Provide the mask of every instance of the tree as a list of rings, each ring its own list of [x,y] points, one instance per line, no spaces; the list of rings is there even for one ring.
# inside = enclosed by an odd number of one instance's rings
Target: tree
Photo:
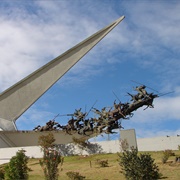
[[[45,178],[47,180],[58,180],[58,176],[59,176],[58,172],[59,172],[58,166],[61,162],[61,166],[63,162],[63,159],[61,155],[58,151],[55,144],[55,139],[53,134],[51,133],[47,134],[49,135],[43,135],[39,137],[39,145],[40,145],[43,152],[43,159],[39,161],[40,164],[44,172]]]
[[[157,165],[154,162],[154,161],[149,154],[140,154],[138,157],[138,150],[132,148],[131,151],[124,151],[121,155],[119,152],[118,156],[120,157],[119,162],[119,163],[122,168],[122,172],[128,180],[149,180],[151,179],[156,180],[160,178],[159,170]]]
[[[29,158],[25,155],[25,150],[19,150],[16,154],[16,156],[13,156],[10,160],[10,161],[6,167],[5,168],[5,179],[10,180],[18,180],[22,179],[24,180],[28,179],[28,173],[29,169],[27,165],[28,161]]]
[[[51,148],[51,149],[55,147],[55,139],[53,134],[51,133],[47,134],[49,135],[44,135],[40,136],[38,140],[38,144],[41,146],[42,150],[48,149]]]

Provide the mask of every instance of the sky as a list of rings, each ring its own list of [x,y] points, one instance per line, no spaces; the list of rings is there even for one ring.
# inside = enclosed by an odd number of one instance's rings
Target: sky
[[[156,0],[102,0],[66,0],[26,0],[1,0],[0,5],[0,87],[1,92],[19,81],[34,71],[102,28],[108,25],[120,17],[124,15],[125,19],[117,26],[99,43],[69,71],[49,90],[19,118],[16,122],[18,130],[31,130],[38,125],[44,126],[47,121],[56,117],[56,121],[63,125],[65,125],[70,117],[66,116],[55,116],[75,113],[75,109],[82,108],[82,111],[89,112],[88,117],[96,117],[93,113],[89,111],[93,105],[100,110],[104,107],[112,107],[114,101],[129,102],[131,98],[127,96],[127,92],[135,94],[133,87],[144,84],[148,87],[147,92],[162,93],[174,92],[154,99],[154,108],[145,109],[141,108],[134,112],[134,116],[128,120],[122,120],[122,126],[126,129],[135,129],[137,138],[147,138],[163,136],[177,136],[180,132],[180,47],[180,11],[180,1]],[[108,137],[111,139],[118,139],[119,133]],[[97,140],[106,140],[107,135],[97,137]]]

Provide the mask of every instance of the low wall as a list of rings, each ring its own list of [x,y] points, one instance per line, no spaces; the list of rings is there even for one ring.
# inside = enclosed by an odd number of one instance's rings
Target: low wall
[[[43,153],[41,152],[41,148],[37,146],[32,146],[28,147],[19,147],[5,148],[1,148],[0,151],[0,164],[3,164],[9,162],[10,158],[14,156],[15,156],[17,151],[22,149],[26,151],[26,153],[25,153],[28,157],[33,158],[31,157],[38,158],[39,158],[43,156]]]
[[[64,145],[60,145],[59,148],[62,152],[64,156],[71,154],[84,154],[105,153],[113,153],[120,152],[121,150],[119,140],[113,140],[109,141],[104,141],[93,143],[91,151],[81,150],[72,144]],[[154,138],[141,138],[137,139],[138,150],[141,151],[162,151],[168,149],[174,150],[178,150],[178,145],[180,145],[180,137],[158,137]],[[30,157],[38,158],[42,158],[42,153],[40,147],[36,146],[31,146],[33,147],[28,147],[8,148],[1,148],[0,151],[0,164],[4,163],[9,162],[10,158],[15,155],[17,151],[22,149],[26,150],[26,155]]]
[[[164,137],[146,138],[141,138],[137,139],[137,146],[139,151],[161,151],[169,149],[174,150],[178,150],[178,145],[180,145],[180,136],[174,136],[170,137]],[[121,147],[120,146],[119,140],[110,140],[112,141],[107,141],[97,142],[98,144],[102,146],[103,151],[107,153],[115,153],[121,151]]]
[[[180,145],[180,136],[174,136],[170,137],[163,137],[147,138],[141,138],[137,139],[137,142],[139,151],[160,151],[168,149],[174,150],[178,150],[178,145]]]

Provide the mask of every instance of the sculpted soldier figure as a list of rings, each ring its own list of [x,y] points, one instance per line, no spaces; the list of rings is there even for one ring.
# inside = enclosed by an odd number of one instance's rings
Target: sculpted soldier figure
[[[114,132],[111,130],[118,129],[123,129],[125,128],[121,126],[121,122],[119,122],[116,120],[112,121],[114,120],[110,121],[109,120],[107,127],[105,131],[106,134],[113,134],[118,132]]]
[[[54,130],[54,126],[58,124],[58,123],[54,121],[56,120],[50,120],[45,124],[48,126],[48,130]]]
[[[144,109],[144,110],[148,108],[148,107],[153,108],[154,108],[153,103],[154,98],[160,97],[159,96],[152,93],[151,93],[149,94],[148,95],[145,99],[145,101],[144,105],[148,106]]]
[[[75,130],[75,124],[74,126],[75,121],[73,117],[68,121],[69,128],[72,130]]]
[[[139,99],[141,99],[147,96],[148,94],[146,90],[145,91],[146,86],[144,85],[140,86],[136,86],[135,90],[139,93],[138,94]]]
[[[110,116],[116,120],[118,120],[120,118],[126,118],[122,112],[123,104],[121,102],[118,104],[117,105],[115,101],[116,101],[115,99],[114,104],[114,110],[110,111],[109,114]]]
[[[133,103],[139,100],[140,98],[139,97],[139,93],[135,95],[133,95],[129,93],[126,93],[131,96],[132,99],[130,100],[134,102]]]
[[[78,110],[75,109],[74,116],[79,120],[83,120],[86,115],[86,113],[82,113],[81,110],[81,108]]]
[[[76,130],[78,131],[82,128],[82,124],[81,126],[80,121],[84,121],[84,119],[86,115],[86,113],[82,113],[81,111],[81,108],[77,110],[76,108],[75,111],[73,115],[75,118],[76,116],[76,120],[74,120],[74,125]]]
[[[104,107],[103,109],[102,107],[101,113],[101,117],[104,119],[108,120],[109,118],[109,112],[106,111],[106,107]]]
[[[149,96],[149,95],[145,89],[147,87],[144,85],[140,86],[137,86],[133,89],[138,92],[137,94],[133,95],[129,93],[126,93],[131,96],[132,99],[130,100],[132,101],[134,102],[132,103],[137,103],[135,102],[144,100],[144,98]],[[131,104],[133,105],[135,104]]]
[[[37,131],[40,130],[41,126],[40,125],[36,126],[33,130],[33,131]]]
[[[93,109],[93,113],[94,112],[100,116],[99,118],[102,120],[108,120],[109,118],[109,112],[106,111],[106,107],[102,108],[100,112],[99,110],[95,108],[91,108]]]
[[[49,129],[48,121],[45,126],[40,127],[39,131],[48,131]]]
[[[86,132],[89,131],[93,131],[93,118],[89,119],[84,120],[84,122],[83,127],[77,132],[80,134],[86,135]]]

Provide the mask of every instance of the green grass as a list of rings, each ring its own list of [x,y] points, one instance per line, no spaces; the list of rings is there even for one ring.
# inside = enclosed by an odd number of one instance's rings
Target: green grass
[[[66,174],[69,171],[73,171],[78,172],[82,175],[86,177],[86,180],[125,180],[124,176],[120,172],[121,168],[118,163],[118,155],[116,154],[100,154],[98,155],[93,155],[85,157],[81,156],[73,156],[65,157],[64,159],[64,163],[62,167],[62,171],[59,171],[59,179],[65,180],[69,180]],[[161,160],[163,156],[162,152],[148,152],[152,157],[155,161],[155,162],[158,166],[163,176],[163,179],[172,180],[179,180],[180,174],[180,163],[173,163],[175,158],[174,156],[170,157],[165,165],[164,163],[163,165],[162,160]],[[37,159],[29,159],[28,166],[31,170],[29,173],[29,180],[39,180],[44,179],[43,172],[39,164],[39,160]],[[101,167],[96,163],[97,159],[104,160],[108,160],[109,167]],[[172,151],[176,153],[175,154],[175,155],[180,156],[180,151]],[[90,161],[91,163],[91,168],[90,165]],[[59,169],[61,168],[60,166]]]
[[[121,179],[121,180],[125,179],[123,175],[120,172],[121,168],[118,163],[118,158],[117,154],[100,154],[98,155],[94,155],[85,157],[81,156],[75,156],[65,157],[63,166],[63,170],[58,174],[60,174],[59,179],[63,179],[64,180],[68,179],[67,175],[65,174],[69,171],[75,171],[80,173],[81,175],[86,176],[86,179],[97,180],[103,180],[107,179],[112,180]],[[163,155],[162,152],[149,152],[150,155],[151,153],[152,158],[155,159],[155,163],[159,166],[160,172],[161,173],[162,173],[164,179],[175,180],[179,180],[180,174],[180,164],[173,164],[172,162],[174,161],[175,157],[171,156],[166,164],[162,164],[161,160]],[[43,179],[43,173],[41,168],[39,164],[37,164],[39,160],[32,160],[29,162],[29,166],[33,171],[30,172],[30,180],[37,179]],[[109,166],[110,167],[103,167],[105,168],[99,167],[99,166],[96,162],[97,159],[104,160],[108,160]],[[175,151],[176,155],[180,156],[180,152],[179,151]],[[91,162],[91,166],[93,167],[90,167],[90,161]]]

